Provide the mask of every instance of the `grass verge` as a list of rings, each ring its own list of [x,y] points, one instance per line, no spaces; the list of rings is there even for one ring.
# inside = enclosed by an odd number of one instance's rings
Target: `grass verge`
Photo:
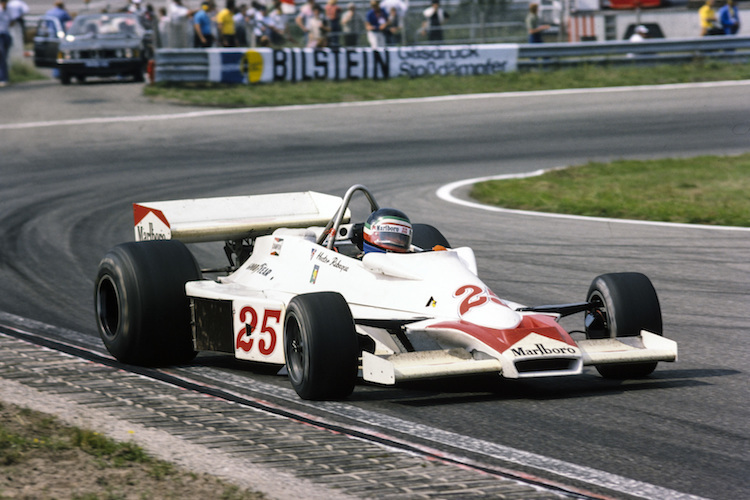
[[[738,156],[713,157],[707,156],[685,159],[664,159],[641,161],[616,161],[608,164],[594,163],[553,171],[532,178],[482,182],[474,185],[471,195],[481,202],[508,208],[546,212],[615,218],[715,225],[750,227],[750,158],[750,153]]]
[[[750,79],[750,65],[700,61],[689,64],[652,67],[585,66],[551,71],[518,72],[479,76],[441,76],[418,78],[397,78],[381,81],[368,80],[283,82],[255,85],[238,85],[203,83],[162,83],[145,86],[144,94],[151,98],[192,105],[231,107],[251,107],[344,102],[446,95],[575,88],[586,88]]]
[[[243,490],[211,476],[183,471],[169,463],[154,459],[138,446],[128,442],[116,442],[96,432],[63,425],[54,417],[5,403],[0,403],[0,498],[65,498],[86,500],[135,498],[192,499],[259,500],[265,498],[262,494]]]
[[[31,81],[48,79],[48,77],[40,72],[31,64],[25,61],[23,62],[19,61],[15,61],[11,63],[9,70],[9,81],[12,83],[21,83]]]

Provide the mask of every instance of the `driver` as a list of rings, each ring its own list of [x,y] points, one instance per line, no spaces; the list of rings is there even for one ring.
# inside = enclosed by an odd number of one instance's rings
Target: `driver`
[[[363,239],[363,249],[366,254],[370,252],[392,252],[405,253],[410,251],[412,239],[412,226],[408,217],[401,211],[390,208],[380,208],[371,214],[365,223]]]

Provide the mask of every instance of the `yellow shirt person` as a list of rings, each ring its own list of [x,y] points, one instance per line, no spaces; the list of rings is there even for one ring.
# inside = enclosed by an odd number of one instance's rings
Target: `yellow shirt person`
[[[701,30],[701,36],[706,36],[713,33],[710,32],[715,26],[717,22],[716,13],[713,7],[714,3],[714,0],[706,0],[706,3],[700,8],[698,12],[700,20]]]
[[[235,12],[235,0],[226,0],[226,7],[217,14],[216,19],[220,40],[221,47],[237,47],[235,26],[233,17]]]

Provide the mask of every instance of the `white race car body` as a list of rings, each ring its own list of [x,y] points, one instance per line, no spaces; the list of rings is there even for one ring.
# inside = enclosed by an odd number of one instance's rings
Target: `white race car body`
[[[641,331],[634,335],[576,340],[557,322],[561,315],[592,310],[590,303],[530,308],[497,297],[478,277],[474,253],[469,247],[428,249],[413,248],[411,253],[361,253],[351,238],[355,226],[343,223],[348,219],[347,204],[354,191],[366,189],[356,185],[343,199],[317,193],[302,193],[134,204],[136,240],[172,238],[187,242],[252,239],[252,253],[229,274],[214,280],[190,280],[184,287],[191,304],[193,345],[196,351],[206,350],[230,352],[239,359],[278,364],[285,364],[285,319],[290,301],[299,295],[333,291],[343,295],[352,317],[360,342],[359,363],[363,380],[390,385],[407,380],[493,372],[509,378],[578,375],[585,365],[638,364],[677,360],[677,345],[657,332]],[[329,234],[339,235],[332,242]]]

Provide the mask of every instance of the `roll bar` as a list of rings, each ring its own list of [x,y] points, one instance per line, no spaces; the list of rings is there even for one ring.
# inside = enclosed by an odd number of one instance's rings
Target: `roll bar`
[[[364,185],[358,184],[350,187],[347,191],[338,210],[332,219],[326,225],[317,243],[321,245],[325,242],[326,237],[331,236],[326,245],[328,249],[332,249],[334,244],[335,238],[350,202],[354,194],[358,191],[362,192],[370,203],[370,208],[371,212],[378,210],[379,206],[370,192]]]

